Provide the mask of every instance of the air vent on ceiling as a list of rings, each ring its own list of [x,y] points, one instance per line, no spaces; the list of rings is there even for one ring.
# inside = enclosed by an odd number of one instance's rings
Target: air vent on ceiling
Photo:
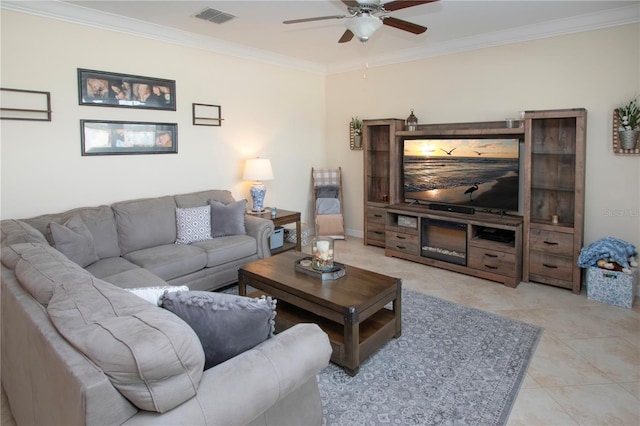
[[[212,8],[206,8],[196,15],[195,17],[198,18],[219,24],[221,24],[235,18],[235,16]]]

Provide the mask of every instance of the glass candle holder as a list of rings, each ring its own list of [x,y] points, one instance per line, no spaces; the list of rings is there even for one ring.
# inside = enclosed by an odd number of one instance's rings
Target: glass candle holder
[[[334,243],[333,238],[317,237],[312,240],[312,269],[320,271],[331,271],[334,267]]]

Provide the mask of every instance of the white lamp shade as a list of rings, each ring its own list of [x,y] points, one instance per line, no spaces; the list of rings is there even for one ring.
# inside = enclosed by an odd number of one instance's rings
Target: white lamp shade
[[[271,163],[269,159],[263,159],[257,158],[255,159],[250,159],[246,160],[246,162],[243,176],[243,180],[254,181],[263,181],[270,180],[274,179]]]
[[[382,20],[367,13],[364,13],[360,15],[346,20],[345,24],[346,28],[356,35],[361,42],[366,42],[373,33],[383,25]]]

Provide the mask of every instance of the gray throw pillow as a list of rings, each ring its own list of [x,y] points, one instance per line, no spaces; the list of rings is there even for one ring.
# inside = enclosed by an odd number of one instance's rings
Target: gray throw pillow
[[[53,222],[49,224],[52,237],[55,244],[55,248],[61,252],[71,260],[79,265],[83,268],[99,260],[92,235],[80,216],[74,213],[63,225]]]
[[[224,204],[214,200],[208,200],[211,207],[211,220],[212,236],[215,237],[231,235],[246,235],[245,216],[247,200],[245,199],[232,203]]]
[[[176,244],[189,244],[193,242],[201,241],[211,239],[211,220],[210,205],[205,206],[188,208],[176,208],[176,219],[177,235]]]
[[[160,306],[172,312],[191,326],[199,338],[205,354],[205,370],[223,362],[259,344],[273,335],[276,300],[264,297],[260,299],[213,292],[197,291],[164,293],[160,298]]]

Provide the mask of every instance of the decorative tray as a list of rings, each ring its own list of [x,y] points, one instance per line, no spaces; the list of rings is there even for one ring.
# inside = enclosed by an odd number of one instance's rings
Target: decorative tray
[[[333,270],[323,272],[314,270],[310,263],[309,265],[301,264],[302,261],[311,261],[313,257],[305,257],[300,259],[296,260],[295,265],[295,270],[302,273],[324,280],[333,280],[338,279],[346,275],[346,269],[344,265],[335,261]]]

